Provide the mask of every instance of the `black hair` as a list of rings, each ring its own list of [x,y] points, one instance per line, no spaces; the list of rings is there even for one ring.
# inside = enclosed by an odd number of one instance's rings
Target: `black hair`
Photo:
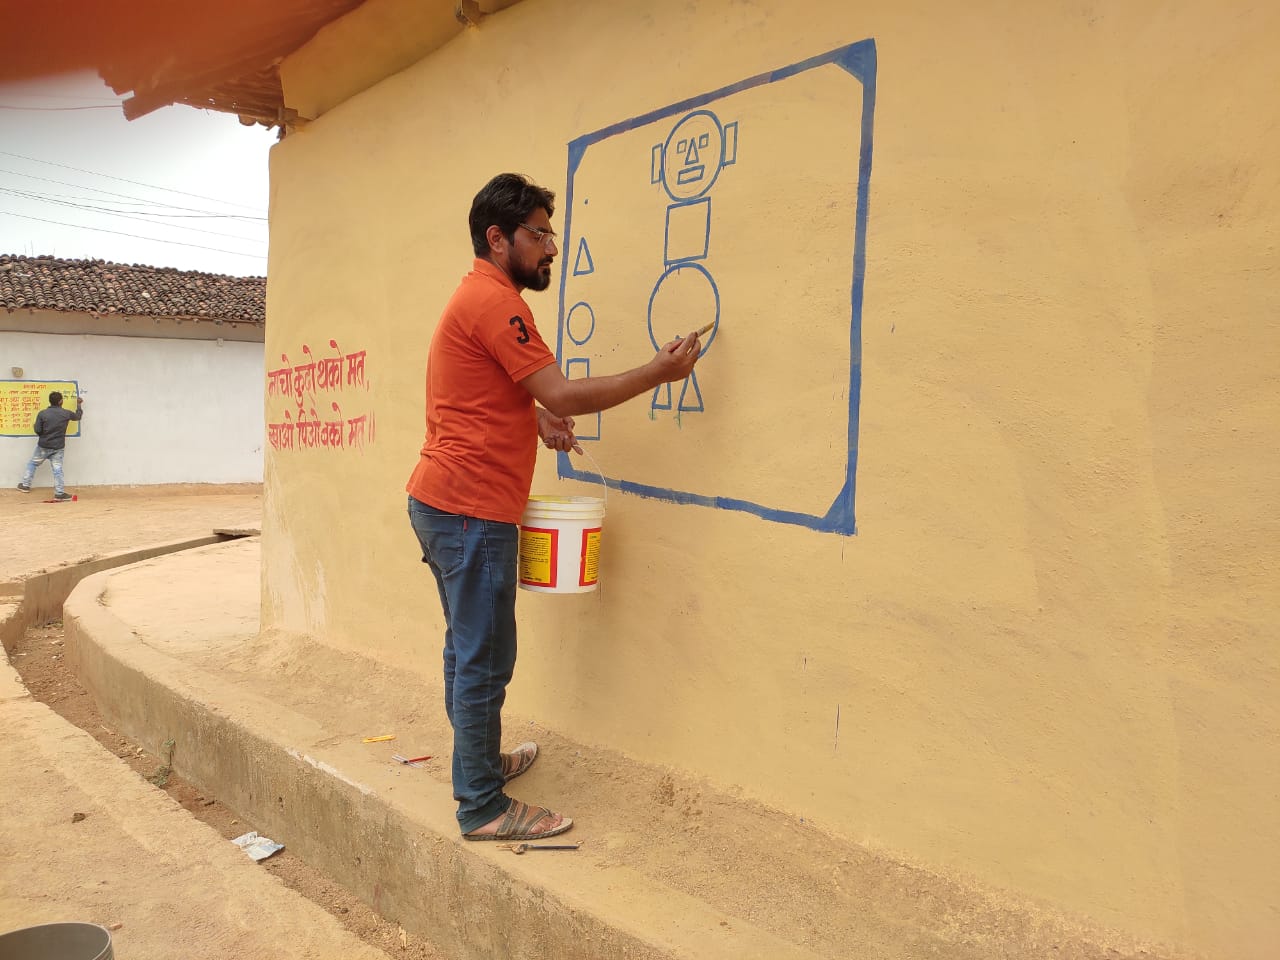
[[[52,406],[61,406],[63,399],[63,393],[56,391],[50,392],[49,399]]]
[[[469,223],[474,252],[477,257],[488,258],[489,244],[486,233],[490,226],[497,225],[509,240],[514,240],[514,233],[520,223],[527,221],[534,210],[542,207],[550,217],[554,212],[555,192],[535,184],[525,176],[513,173],[503,173],[492,178],[474,197],[469,216]]]

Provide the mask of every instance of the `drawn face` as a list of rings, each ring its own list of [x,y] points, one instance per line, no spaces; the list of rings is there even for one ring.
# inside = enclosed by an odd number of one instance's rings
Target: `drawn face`
[[[686,200],[698,197],[710,189],[720,171],[723,161],[723,131],[716,117],[708,111],[700,110],[686,115],[670,133],[664,146],[662,176],[665,189],[674,200]]]
[[[549,287],[551,279],[551,266],[559,251],[554,241],[549,238],[541,239],[530,230],[518,225],[514,233],[508,267],[511,278],[519,286],[536,291],[543,291]],[[524,221],[531,227],[549,231],[551,227],[547,213],[544,209],[538,208]]]

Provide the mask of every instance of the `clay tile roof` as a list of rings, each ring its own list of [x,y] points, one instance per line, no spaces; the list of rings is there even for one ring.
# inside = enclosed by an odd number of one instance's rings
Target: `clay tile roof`
[[[32,257],[0,254],[0,305],[10,311],[26,308],[93,314],[202,319],[265,324],[265,277],[236,277],[163,267],[119,264],[101,260],[60,259],[48,256]]]

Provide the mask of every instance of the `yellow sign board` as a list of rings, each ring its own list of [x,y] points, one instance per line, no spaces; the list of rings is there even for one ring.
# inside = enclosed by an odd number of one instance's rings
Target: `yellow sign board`
[[[37,414],[49,404],[49,393],[56,391],[61,392],[64,398],[63,406],[74,411],[78,388],[77,381],[0,380],[0,436],[34,437],[34,424]],[[80,421],[73,421],[68,424],[67,437],[80,436]]]

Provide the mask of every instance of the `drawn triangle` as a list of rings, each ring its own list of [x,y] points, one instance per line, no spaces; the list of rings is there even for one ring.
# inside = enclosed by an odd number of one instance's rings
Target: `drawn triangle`
[[[585,238],[580,239],[573,272],[575,276],[587,275],[594,272],[594,264],[588,247]]]
[[[697,380],[696,371],[693,371],[685,381],[680,395],[678,407],[678,412],[703,412],[705,408]],[[693,388],[695,403],[688,400],[688,391],[691,384]]]

